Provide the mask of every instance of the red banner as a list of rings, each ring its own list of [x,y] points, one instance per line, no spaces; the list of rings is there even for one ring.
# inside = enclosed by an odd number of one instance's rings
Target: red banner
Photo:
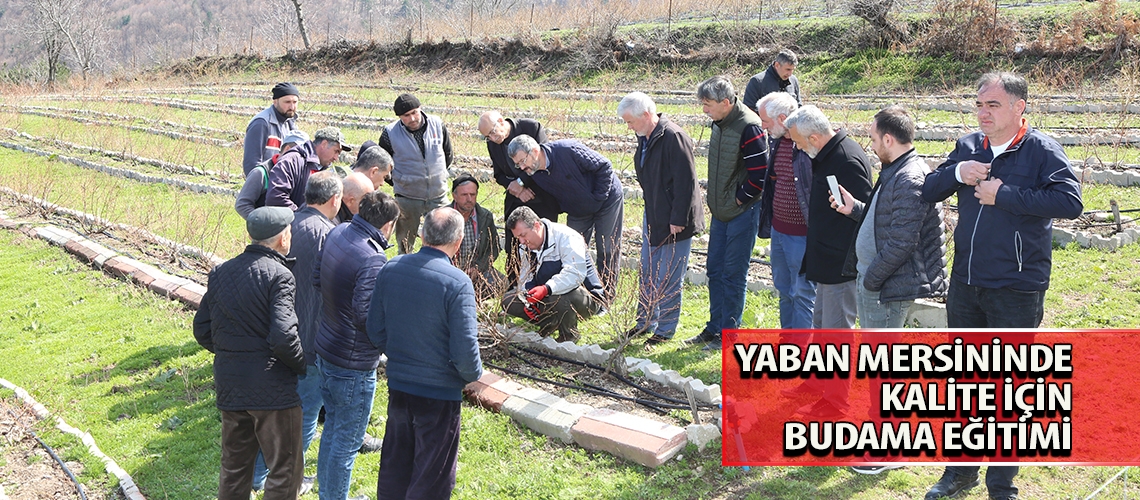
[[[1133,418],[1140,407],[1140,331],[1126,330],[736,330],[723,333],[723,465],[861,465],[889,463],[1000,464],[1140,465],[1140,423]]]

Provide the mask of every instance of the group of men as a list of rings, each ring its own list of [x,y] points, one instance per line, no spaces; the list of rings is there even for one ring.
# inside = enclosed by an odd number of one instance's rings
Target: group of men
[[[297,91],[286,83],[274,88],[274,104],[250,122],[245,159],[253,203],[269,206],[245,213],[252,243],[242,255],[214,270],[194,328],[200,343],[217,353],[218,405],[223,412],[223,464],[219,498],[248,495],[253,455],[260,446],[271,477],[264,487],[294,497],[301,487],[298,457],[312,438],[320,405],[327,413],[318,464],[321,498],[347,498],[352,465],[367,425],[380,357],[387,354],[390,397],[378,492],[384,498],[396,491],[449,492],[455,478],[459,388],[480,375],[474,303],[498,295],[506,313],[535,322],[544,336],[558,332],[558,341],[577,341],[579,319],[603,313],[616,293],[624,204],[622,185],[609,160],[577,140],[550,140],[540,122],[485,112],[478,121],[498,183],[505,189],[506,273],[491,266],[501,251],[493,213],[477,203],[479,182],[468,174],[453,179],[447,204],[447,180],[453,152],[447,130],[440,118],[424,113],[416,96],[401,94],[393,106],[398,119],[385,127],[377,143],[366,142],[346,179],[326,169],[347,146],[336,128],[319,129],[310,140],[292,127]],[[757,237],[771,239],[770,259],[785,342],[851,342],[851,332],[816,336],[813,329],[902,328],[914,299],[945,296],[950,328],[1036,328],[1041,322],[1051,263],[1051,220],[1081,215],[1080,187],[1061,148],[1022,118],[1028,96],[1025,79],[1010,73],[987,73],[978,82],[977,115],[980,131],[961,138],[944,164],[932,171],[914,150],[915,122],[903,107],[887,106],[870,123],[871,148],[882,164],[876,181],[864,149],[813,105],[802,105],[794,53],[782,50],[768,69],[752,78],[741,101],[728,78],[717,76],[700,83],[696,95],[713,128],[708,147],[708,185],[703,199],[696,173],[693,140],[640,91],[623,97],[616,113],[638,137],[633,166],[644,194],[637,320],[626,336],[646,335],[648,348],[672,340],[679,322],[682,285],[694,236],[705,231],[704,203],[711,214],[707,260],[709,321],[687,344],[719,350],[721,331],[742,326],[748,271]],[[811,398],[797,413],[807,418],[833,420],[847,413],[850,380],[810,381],[782,392],[786,398]],[[926,498],[954,495],[979,483],[977,467],[950,467]],[[956,262],[947,278],[941,201],[957,193]],[[1015,467],[992,467],[986,479],[991,498],[1016,498]],[[401,255],[411,252],[422,219],[423,249],[387,263],[384,252],[394,232]],[[275,390],[250,394],[249,384],[268,378]],[[417,484],[421,467],[434,467],[433,484]],[[348,184],[364,184],[347,214]],[[431,450],[417,450],[427,433],[439,438]],[[394,198],[377,190],[381,181],[393,185]],[[894,467],[865,467],[858,472],[877,473]],[[586,250],[592,235],[598,264]],[[298,259],[290,273],[286,255]],[[281,430],[296,424],[295,437]]]

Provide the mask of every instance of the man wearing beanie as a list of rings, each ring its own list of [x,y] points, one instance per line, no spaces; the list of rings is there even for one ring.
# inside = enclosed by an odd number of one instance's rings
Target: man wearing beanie
[[[401,94],[394,102],[393,112],[400,118],[384,128],[377,144],[392,156],[394,165],[391,175],[396,199],[400,208],[400,215],[395,230],[400,255],[410,253],[423,215],[433,209],[442,206],[447,202],[446,185],[449,176],[447,169],[452,162],[452,148],[448,132],[440,118],[422,112],[420,101],[412,94]]]
[[[261,207],[251,212],[246,222],[251,242],[243,253],[216,267],[209,274],[207,291],[194,318],[193,333],[198,343],[215,355],[213,368],[217,408],[221,411],[222,445],[218,496],[219,500],[248,499],[253,483],[255,458],[260,448],[270,472],[262,499],[296,499],[300,491],[304,466],[301,433],[302,411],[297,391],[298,375],[306,373],[306,366],[298,331],[298,321],[294,308],[296,281],[287,264],[291,243],[292,210],[281,207]]]
[[[279,83],[272,88],[273,104],[256,115],[247,126],[244,142],[243,175],[248,176],[249,172],[259,163],[279,154],[286,134],[296,129],[295,118],[299,95],[298,89],[290,83]]]

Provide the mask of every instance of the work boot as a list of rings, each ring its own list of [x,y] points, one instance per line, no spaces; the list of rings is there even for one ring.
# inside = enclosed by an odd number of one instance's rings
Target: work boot
[[[961,475],[952,469],[947,468],[941,478],[926,494],[924,500],[937,500],[944,497],[952,498],[980,484],[980,479],[977,473],[970,475]]]

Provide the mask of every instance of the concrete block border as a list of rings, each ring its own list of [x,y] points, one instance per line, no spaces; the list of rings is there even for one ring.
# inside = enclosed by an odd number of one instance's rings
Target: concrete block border
[[[131,476],[114,461],[100,450],[91,434],[79,430],[69,425],[60,417],[56,415],[56,427],[66,433],[79,438],[91,454],[97,457],[104,462],[106,470],[117,478],[123,494],[129,500],[146,500]],[[49,417],[50,413],[42,404],[38,402],[24,389],[0,377],[0,386],[13,390],[24,405],[32,409],[38,420],[43,420]],[[0,499],[6,498],[0,489]]]

